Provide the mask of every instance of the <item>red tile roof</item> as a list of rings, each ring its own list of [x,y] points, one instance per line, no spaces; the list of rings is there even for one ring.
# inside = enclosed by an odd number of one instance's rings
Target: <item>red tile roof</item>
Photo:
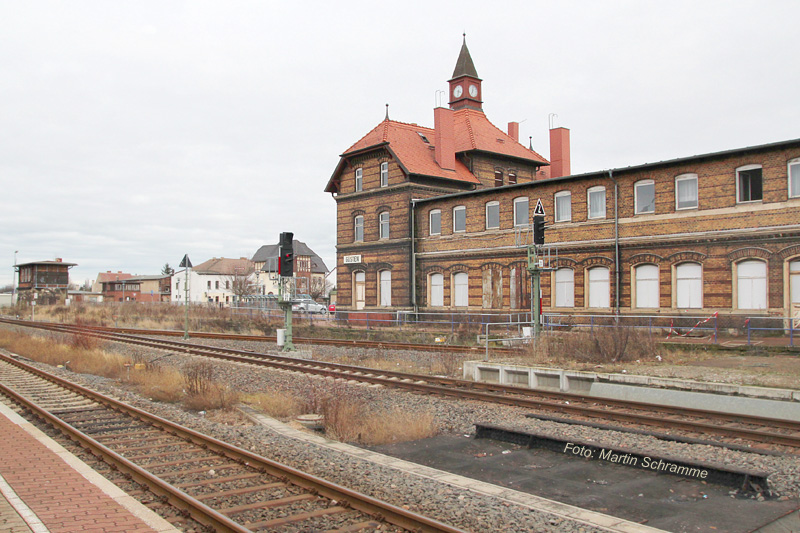
[[[134,276],[130,273],[116,272],[102,272],[97,275],[96,283],[101,283],[110,281],[123,280],[129,279]]]
[[[343,156],[384,145],[396,156],[399,164],[409,173],[443,178],[476,184],[481,182],[457,159],[455,170],[444,170],[435,162],[434,145],[435,133],[433,129],[413,124],[404,123],[386,119],[344,152]],[[470,109],[454,110],[454,132],[456,153],[466,152],[476,150],[529,161],[536,163],[548,164],[545,158],[520,144],[490,122],[482,112]]]

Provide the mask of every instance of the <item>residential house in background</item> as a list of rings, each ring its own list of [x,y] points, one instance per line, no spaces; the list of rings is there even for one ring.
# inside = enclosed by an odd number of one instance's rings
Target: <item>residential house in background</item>
[[[165,301],[169,303],[170,276],[161,275],[127,276],[123,275],[118,279],[109,280],[101,282],[103,298],[105,302],[132,302],[149,303]]]
[[[233,259],[227,258],[212,258],[189,269],[188,281],[189,291],[188,300],[193,303],[202,303],[220,306],[228,306],[242,295],[254,293],[256,280],[255,269],[253,262],[246,258]],[[170,280],[171,286],[170,295],[172,303],[183,303],[185,299],[185,290],[187,279],[185,270],[181,269],[172,274]]]
[[[293,243],[294,263],[293,274],[297,281],[298,292],[308,294],[317,299],[326,298],[326,278],[328,271],[323,261],[306,243],[295,239]],[[275,276],[269,273],[277,273],[278,244],[261,246],[252,258],[258,277],[259,294],[277,294],[278,290]]]

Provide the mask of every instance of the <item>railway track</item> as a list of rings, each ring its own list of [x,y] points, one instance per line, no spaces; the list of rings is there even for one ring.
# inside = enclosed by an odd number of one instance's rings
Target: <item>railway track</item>
[[[363,382],[428,394],[496,403],[525,408],[547,413],[558,413],[582,420],[593,419],[675,432],[690,436],[715,437],[725,443],[738,445],[756,443],[785,447],[796,452],[800,445],[800,422],[781,419],[760,417],[618,400],[598,399],[571,393],[534,390],[505,385],[469,381],[451,378],[386,371],[328,362],[301,360],[286,356],[206,346],[164,339],[155,339],[128,333],[116,333],[109,328],[79,328],[73,325],[37,323],[0,319],[3,322],[67,333],[88,334],[111,341],[128,343],[189,354],[263,366],[339,379]]]
[[[278,531],[322,531],[351,532],[364,531],[457,533],[461,530],[372,498],[225,443],[62,379],[7,356],[0,354],[0,392],[32,414],[53,426],[156,495],[158,504],[166,500],[179,513],[217,532]]]

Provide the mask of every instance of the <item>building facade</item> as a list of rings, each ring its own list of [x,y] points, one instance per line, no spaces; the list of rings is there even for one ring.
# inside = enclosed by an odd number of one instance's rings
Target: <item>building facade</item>
[[[541,200],[547,226],[545,253],[547,272],[542,278],[542,303],[545,311],[570,313],[687,314],[727,313],[790,316],[800,312],[800,139],[581,175],[569,175],[569,131],[562,128],[551,130],[551,162],[518,143],[518,126],[512,122],[505,133],[492,125],[482,112],[480,81],[464,44],[450,86],[450,109],[436,108],[432,130],[387,119],[344,153],[326,188],[337,201],[337,297],[339,309],[410,309],[424,311],[460,310],[501,312],[530,310],[531,288],[527,254],[534,206]]]
[[[69,269],[77,264],[65,262],[60,258],[50,261],[41,261],[17,264],[14,267],[18,277],[17,281],[18,301],[27,302],[38,301],[39,304],[47,304],[64,303],[69,285]]]

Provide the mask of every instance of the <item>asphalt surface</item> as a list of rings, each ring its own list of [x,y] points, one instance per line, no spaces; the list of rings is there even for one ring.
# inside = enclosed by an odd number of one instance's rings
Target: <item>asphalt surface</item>
[[[677,532],[713,531],[735,533],[753,531],[798,508],[798,501],[758,500],[753,498],[731,497],[733,488],[634,469],[605,461],[592,460],[541,449],[529,449],[512,444],[464,436],[442,436],[429,439],[369,448],[381,453],[461,475],[662,529]]]

